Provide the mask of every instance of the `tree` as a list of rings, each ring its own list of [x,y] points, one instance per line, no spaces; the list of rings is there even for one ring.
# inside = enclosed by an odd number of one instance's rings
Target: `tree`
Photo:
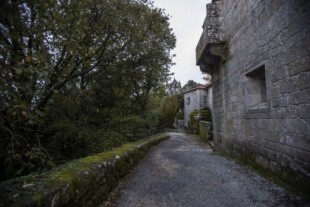
[[[192,80],[188,80],[188,81],[183,87],[183,91],[186,91],[194,88],[200,85],[199,84],[199,83],[196,82]]]
[[[0,82],[0,103],[1,167],[6,169],[13,168],[6,173],[13,172],[17,174],[51,165],[49,144],[58,132],[59,128],[50,129],[51,123],[55,124],[57,119],[57,113],[67,118],[69,124],[76,123],[76,129],[82,128],[88,125],[93,129],[97,129],[105,125],[112,116],[109,112],[116,111],[137,112],[144,115],[148,94],[156,90],[165,81],[169,74],[169,66],[172,65],[170,51],[175,45],[175,38],[169,26],[167,15],[161,10],[155,8],[148,1],[128,0],[101,1],[87,0],[83,1],[29,0],[1,1],[0,28],[0,63],[1,67]],[[117,103],[122,110],[110,110]],[[70,106],[72,111],[65,109]]]
[[[182,103],[183,97],[179,95],[174,95],[172,96],[168,96],[164,97],[162,107],[162,121],[164,126],[172,128],[174,127],[173,125],[175,121],[176,116],[180,108]]]

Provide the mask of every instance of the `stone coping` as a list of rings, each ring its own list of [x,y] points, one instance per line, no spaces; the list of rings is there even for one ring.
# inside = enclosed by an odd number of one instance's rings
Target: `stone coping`
[[[53,207],[66,206],[95,206],[102,202],[116,186],[120,178],[124,177],[147,153],[152,147],[158,144],[162,141],[170,137],[166,134],[159,134],[149,138],[126,144],[120,147],[112,149],[112,150],[69,162],[59,166],[52,170],[40,174],[36,174],[25,176],[0,183],[0,207],[5,206],[16,206],[20,207],[33,206],[49,206]]]

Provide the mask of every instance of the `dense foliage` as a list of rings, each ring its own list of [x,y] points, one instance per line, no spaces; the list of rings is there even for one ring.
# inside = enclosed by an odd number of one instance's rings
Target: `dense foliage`
[[[168,96],[163,98],[162,102],[161,111],[162,123],[166,126],[172,128],[175,121],[175,119],[180,108],[182,107],[183,103],[183,99],[182,95],[174,95],[172,96]]]
[[[188,130],[193,133],[198,133],[199,131],[199,121],[203,121],[212,122],[212,114],[211,109],[207,108],[202,108],[204,109],[197,110],[197,109],[191,112],[189,116],[190,119],[188,123]]]
[[[184,92],[190,90],[199,86],[200,84],[192,80],[188,80],[188,82],[184,85],[182,89],[183,91]]]
[[[9,0],[0,2],[0,102],[0,153],[1,179],[22,175],[32,171],[49,168],[60,162],[104,150],[144,136],[145,130],[154,126],[149,124],[148,118],[150,96],[157,93],[170,76],[169,68],[172,63],[170,51],[175,47],[175,38],[169,26],[168,17],[162,10],[155,8],[148,1],[130,0],[97,1],[91,0]]]

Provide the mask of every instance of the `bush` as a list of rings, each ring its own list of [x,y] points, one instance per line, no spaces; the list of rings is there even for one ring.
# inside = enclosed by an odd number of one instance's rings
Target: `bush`
[[[177,119],[179,120],[183,120],[184,118],[184,111],[183,110],[181,111],[177,114]]]
[[[135,141],[139,139],[144,138],[144,134],[147,128],[147,121],[140,116],[139,116],[131,115],[133,116],[121,117],[116,118],[109,124],[109,129],[118,133],[125,137],[127,141]]]
[[[188,125],[188,128],[189,132],[198,134],[199,132],[199,121],[203,121],[212,122],[212,114],[210,109],[208,108],[204,108],[199,110],[193,110],[195,111],[191,112],[189,116],[190,118]]]
[[[173,96],[168,96],[163,98],[163,102],[161,108],[162,118],[162,122],[163,126],[173,128],[173,123],[174,125],[175,118],[179,109],[182,104],[182,97],[175,95]]]

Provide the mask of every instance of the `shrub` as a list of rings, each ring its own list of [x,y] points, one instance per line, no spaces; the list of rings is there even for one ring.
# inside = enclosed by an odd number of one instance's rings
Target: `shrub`
[[[210,109],[208,108],[204,108],[199,110],[193,110],[195,111],[191,112],[189,116],[190,118],[188,125],[188,128],[189,132],[194,133],[199,133],[199,121],[203,121],[212,122],[212,114]]]
[[[184,111],[183,110],[181,111],[177,114],[177,119],[179,120],[183,120],[184,118]]]

